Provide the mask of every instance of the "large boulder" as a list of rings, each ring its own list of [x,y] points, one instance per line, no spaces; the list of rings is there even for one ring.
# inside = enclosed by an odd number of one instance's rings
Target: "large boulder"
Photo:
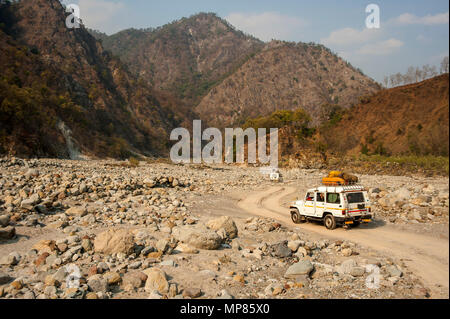
[[[35,207],[34,206],[40,203],[40,198],[38,194],[33,194],[33,195],[26,199],[21,202],[21,207],[26,209],[31,210]]]
[[[290,257],[292,253],[292,251],[288,246],[288,241],[284,241],[270,246],[269,248],[273,257],[284,258]]]
[[[56,250],[56,242],[53,240],[42,240],[33,245],[32,249],[34,249],[38,251],[40,253],[46,253],[50,254],[54,251]]]
[[[128,230],[124,229],[115,230],[111,229],[101,233],[95,238],[94,244],[94,248],[95,252],[106,254],[110,254],[123,253],[127,255],[132,253],[134,248],[134,236],[132,232]]]
[[[140,271],[130,271],[132,272],[127,272],[123,277],[122,279],[123,287],[126,291],[133,291],[143,286],[146,281],[148,277],[147,275]]]
[[[400,188],[391,194],[391,198],[396,201],[406,201],[410,200],[411,196],[411,195],[410,191],[406,188]]]
[[[8,283],[12,281],[14,279],[11,277],[6,273],[0,272],[0,285],[3,285]]]
[[[88,278],[87,283],[90,290],[94,292],[99,292],[106,293],[109,289],[107,279],[103,278],[101,275],[97,274]]]
[[[230,217],[226,216],[221,216],[221,217],[211,220],[207,223],[207,227],[213,230],[217,231],[223,228],[224,229],[226,233],[228,238],[233,239],[237,237],[238,235],[238,229],[235,223]]]
[[[388,207],[392,206],[391,200],[388,196],[384,196],[386,197],[383,197],[378,200],[378,204],[384,208],[388,208]]]
[[[284,276],[286,278],[294,278],[298,276],[304,275],[308,275],[313,271],[314,267],[310,261],[306,260],[302,260],[290,266],[287,270]]]
[[[145,285],[145,291],[150,292],[157,290],[160,293],[168,293],[169,289],[169,284],[167,280],[165,272],[157,268],[150,268],[145,270],[144,269],[143,273],[148,276]]]
[[[85,216],[87,213],[87,211],[85,207],[79,206],[74,206],[76,207],[72,207],[67,210],[66,211],[65,213],[70,216],[81,217]]]
[[[8,227],[0,228],[0,240],[6,240],[14,238],[16,234],[15,228],[11,226],[6,226]]]
[[[10,216],[5,214],[6,215],[1,215],[0,218],[0,225],[1,227],[5,227],[9,225],[10,220]]]
[[[400,277],[404,274],[403,273],[398,267],[394,265],[391,265],[387,267],[387,271],[391,277]]]
[[[172,230],[172,236],[177,240],[199,249],[212,250],[218,249],[221,245],[223,239],[214,231],[201,224],[197,224],[195,225],[189,225],[178,227],[174,227]]]
[[[351,259],[348,259],[341,263],[341,265],[336,268],[337,272],[342,275],[345,274],[350,274],[355,267],[357,267],[357,264],[355,260]]]

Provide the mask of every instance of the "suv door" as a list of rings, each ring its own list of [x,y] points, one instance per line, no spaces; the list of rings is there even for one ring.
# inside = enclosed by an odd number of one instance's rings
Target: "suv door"
[[[304,214],[308,216],[315,216],[315,196],[314,192],[308,192],[306,195],[304,205]]]
[[[317,192],[315,193],[316,197],[315,216],[320,217],[322,217],[325,209],[325,193],[321,192]]]

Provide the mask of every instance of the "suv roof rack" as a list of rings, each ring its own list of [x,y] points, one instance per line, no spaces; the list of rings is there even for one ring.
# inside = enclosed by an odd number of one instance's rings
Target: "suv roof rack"
[[[339,188],[343,190],[341,191],[350,191],[355,190],[359,191],[367,189],[365,187],[365,186],[359,184],[356,184],[352,185],[322,185],[316,188],[324,188],[328,189],[330,188],[334,189],[334,191]]]

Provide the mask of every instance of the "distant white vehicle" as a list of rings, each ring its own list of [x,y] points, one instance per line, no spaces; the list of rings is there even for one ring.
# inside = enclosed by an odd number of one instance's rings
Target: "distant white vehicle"
[[[262,167],[261,169],[260,167],[260,172],[264,175],[269,177],[270,180],[276,182],[282,182],[282,174],[280,173],[278,168],[272,167]]]
[[[270,179],[271,181],[280,182],[282,181],[282,177],[280,171],[279,173],[278,169],[274,169],[270,174]]]
[[[322,186],[308,190],[303,200],[298,200],[291,203],[290,208],[291,219],[296,224],[309,221],[322,221],[327,229],[333,230],[339,225],[350,225],[357,226],[361,223],[367,223],[372,220],[371,205],[367,190],[362,186],[355,185],[353,186]]]

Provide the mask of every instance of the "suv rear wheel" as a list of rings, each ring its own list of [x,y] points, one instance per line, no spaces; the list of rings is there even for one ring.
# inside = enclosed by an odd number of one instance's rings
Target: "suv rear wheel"
[[[334,230],[336,227],[336,222],[334,216],[330,214],[329,214],[325,216],[324,220],[324,224],[326,228],[330,230]]]

